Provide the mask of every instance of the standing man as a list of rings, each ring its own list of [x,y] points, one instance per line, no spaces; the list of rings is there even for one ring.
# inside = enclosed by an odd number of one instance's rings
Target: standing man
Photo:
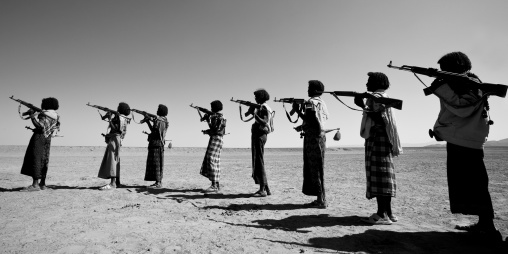
[[[41,108],[43,112],[36,112],[31,109],[22,115],[28,115],[34,125],[33,134],[28,145],[21,170],[21,174],[32,177],[33,183],[27,187],[24,188],[20,191],[38,191],[46,189],[46,177],[48,168],[51,144],[51,139],[56,131],[58,131],[60,126],[59,117],[56,111],[59,107],[59,103],[57,99],[52,97],[42,99]]]
[[[211,101],[211,110],[212,114],[206,114],[202,119],[208,123],[209,129],[202,132],[210,136],[205,156],[201,167],[200,174],[208,178],[211,182],[211,186],[207,189],[203,190],[204,193],[218,193],[220,190],[219,179],[220,181],[220,159],[223,143],[223,137],[225,133],[226,121],[221,113],[223,106],[219,100]]]
[[[303,120],[303,124],[295,130],[299,131],[303,130],[304,134],[303,157],[303,183],[302,192],[306,195],[313,196],[317,196],[316,200],[303,206],[307,207],[323,209],[327,207],[324,182],[324,168],[326,144],[326,140],[324,124],[328,118],[328,111],[325,103],[320,97],[324,91],[324,87],[323,83],[317,80],[310,80],[308,83],[308,96],[311,98],[302,105],[294,103],[293,108]]]
[[[273,112],[266,102],[270,97],[268,93],[265,89],[257,89],[254,93],[256,103],[261,106],[257,111],[253,108],[248,109],[252,112],[255,121],[252,125],[251,132],[251,141],[252,163],[252,176],[256,184],[259,184],[259,190],[253,194],[254,197],[265,197],[271,194],[267,181],[267,178],[264,163],[264,147],[266,143],[268,134],[273,131],[270,122],[270,118]]]
[[[457,229],[475,232],[489,240],[496,241],[502,241],[502,236],[493,223],[494,211],[488,187],[488,177],[484,161],[484,147],[489,131],[488,101],[484,91],[466,86],[457,79],[443,79],[437,78],[428,89],[440,99],[440,111],[433,131],[437,139],[447,141],[447,171],[450,205],[452,214],[478,215],[479,219],[477,223],[467,226],[456,226]],[[463,52],[452,52],[443,56],[438,62],[442,71],[464,74],[479,81],[479,77],[470,72],[472,65],[468,57]]]
[[[162,188],[162,183],[164,164],[164,152],[165,138],[168,127],[168,121],[167,119],[168,109],[164,104],[159,104],[157,112],[157,119],[152,119],[148,117],[142,120],[141,123],[145,122],[148,126],[150,130],[148,137],[148,151],[145,176],[144,181],[155,181],[155,183],[147,187],[150,188]]]
[[[118,114],[113,114],[110,112],[106,113],[101,119],[109,122],[109,133],[105,135],[105,141],[107,144],[103,159],[99,170],[98,177],[105,179],[110,179],[110,183],[99,188],[99,190],[111,190],[120,187],[120,153],[121,143],[127,132],[127,126],[130,120],[126,118],[131,112],[130,106],[126,103],[120,102],[117,109]]]

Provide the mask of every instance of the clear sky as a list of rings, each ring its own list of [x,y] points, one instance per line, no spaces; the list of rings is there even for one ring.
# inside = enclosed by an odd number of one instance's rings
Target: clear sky
[[[61,134],[65,137],[53,139],[52,145],[67,146],[104,146],[101,134],[106,131],[107,123],[100,120],[96,110],[84,104],[91,103],[115,109],[120,101],[127,102],[131,107],[155,113],[159,102],[168,106],[170,126],[167,136],[175,147],[205,147],[209,138],[200,132],[208,127],[199,121],[196,111],[188,106],[192,103],[209,108],[210,102],[217,99],[223,102],[229,135],[225,137],[224,147],[250,147],[250,124],[239,120],[238,104],[230,102],[230,98],[254,101],[253,91],[264,87],[271,95],[270,106],[276,111],[275,132],[269,135],[266,147],[300,147],[302,141],[285,116],[282,104],[273,102],[274,97],[307,98],[307,80],[318,79],[324,83],[326,90],[364,91],[368,72],[375,71],[387,74],[392,85],[387,94],[404,101],[403,110],[395,111],[401,140],[405,145],[431,143],[426,131],[433,126],[439,111],[438,98],[423,95],[423,86],[411,73],[387,68],[390,59],[396,65],[412,65],[437,68],[437,59],[451,51],[462,51],[470,57],[474,71],[484,82],[507,84],[508,58],[507,1],[434,0],[428,1],[389,0],[385,1],[222,0],[134,1],[126,0],[46,1],[4,0],[0,4],[0,93],[3,97],[0,101],[1,122],[0,145],[27,145],[32,132],[23,128],[31,123],[20,119],[17,112],[18,104],[9,99],[11,95],[39,106],[42,98],[53,96],[60,100]],[[328,146],[364,145],[359,133],[361,113],[347,108],[330,95],[322,95],[330,112],[327,128],[341,127],[342,140],[336,143],[328,133]],[[489,140],[508,138],[508,98],[490,97],[491,115],[495,123],[491,128]],[[123,146],[146,146],[146,126],[131,123]],[[354,107],[353,99],[345,97],[344,101]],[[421,77],[429,85],[433,79]]]

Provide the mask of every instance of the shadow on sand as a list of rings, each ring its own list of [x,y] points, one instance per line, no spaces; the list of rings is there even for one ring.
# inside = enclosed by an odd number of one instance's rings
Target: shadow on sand
[[[274,219],[258,220],[251,221],[255,223],[259,225],[245,224],[238,224],[222,221],[219,222],[235,226],[242,226],[247,227],[260,228],[270,230],[275,229],[279,230],[296,232],[301,233],[308,233],[313,231],[307,230],[304,228],[321,227],[348,226],[363,226],[367,227],[371,226],[371,225],[360,222],[360,217],[354,216],[336,217],[332,217],[327,214],[321,214],[319,215],[297,215],[278,220]]]
[[[340,237],[324,237],[310,238],[307,244],[292,242],[275,241],[268,239],[263,239],[270,242],[297,245],[304,247],[327,249],[340,252],[367,253],[386,253],[403,254],[410,253],[414,254],[435,253],[508,253],[506,243],[493,243],[469,233],[459,232],[400,232],[386,231],[369,229],[364,232],[359,234],[348,235]]]
[[[206,206],[202,208],[207,209],[218,209],[236,211],[241,211],[262,210],[289,210],[306,209],[310,209],[305,207],[301,204],[232,204],[226,207],[222,206]],[[252,196],[253,195],[248,194],[247,198]]]

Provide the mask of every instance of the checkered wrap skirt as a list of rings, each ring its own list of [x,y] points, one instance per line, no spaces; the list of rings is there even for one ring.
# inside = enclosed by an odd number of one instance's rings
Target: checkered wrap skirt
[[[302,193],[306,195],[313,196],[320,196],[324,201],[326,200],[324,178],[324,174],[326,143],[326,136],[323,134],[317,134],[309,132],[305,132],[303,152],[304,153],[303,160],[303,182]]]
[[[395,197],[396,193],[396,182],[394,169],[394,165],[392,160],[391,147],[388,137],[384,128],[375,128],[373,127],[371,131],[371,136],[365,141],[365,153],[366,181],[367,185],[366,196],[369,199],[379,196],[386,196]]]
[[[209,179],[213,182],[218,182],[220,179],[220,157],[223,144],[223,136],[219,135],[210,136],[210,137],[206,153],[201,167],[200,174]]]
[[[163,176],[164,162],[164,147],[157,146],[153,147],[148,146],[148,152],[146,164],[145,181],[162,181]]]

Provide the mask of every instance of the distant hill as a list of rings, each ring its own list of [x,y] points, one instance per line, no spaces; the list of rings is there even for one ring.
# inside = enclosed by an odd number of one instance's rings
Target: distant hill
[[[508,138],[504,139],[496,141],[487,141],[485,144],[486,147],[508,147]],[[424,147],[438,147],[445,146],[446,144],[445,142],[441,142],[443,143],[429,145]]]
[[[487,141],[485,145],[486,146],[508,146],[508,138],[504,139],[496,141]]]

